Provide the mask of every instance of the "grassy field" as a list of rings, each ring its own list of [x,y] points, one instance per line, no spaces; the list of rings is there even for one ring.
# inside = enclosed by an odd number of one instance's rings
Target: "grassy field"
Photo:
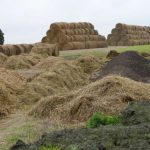
[[[141,52],[146,52],[150,53],[150,45],[141,45],[139,46],[132,46],[120,48],[119,47],[118,51],[121,52],[129,50]]]
[[[91,56],[89,55],[101,57],[106,56],[109,51],[111,50],[115,50],[118,49],[116,50],[122,49],[127,47],[119,47],[113,46],[111,47],[105,48],[89,49],[76,50],[62,51],[60,53],[60,57],[62,57],[66,59],[75,59],[82,56]]]
[[[134,51],[143,52],[150,52],[150,45],[142,45],[138,46],[131,46],[127,47],[123,46],[121,47],[119,46],[115,47],[117,46],[113,46],[106,48],[102,48],[92,49],[78,50],[62,51],[60,53],[60,57],[62,57],[66,59],[76,59],[82,56],[87,56],[91,55],[101,57],[106,56],[109,51],[112,50],[117,50],[118,52],[122,52],[130,50]]]

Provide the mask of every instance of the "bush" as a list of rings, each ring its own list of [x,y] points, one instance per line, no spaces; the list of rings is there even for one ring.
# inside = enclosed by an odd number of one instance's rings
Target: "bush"
[[[109,125],[110,124],[115,125],[121,122],[119,117],[117,116],[108,116],[101,113],[94,113],[92,117],[88,120],[87,125],[88,128],[94,128],[99,126],[100,125]]]
[[[0,45],[3,45],[4,43],[4,34],[0,28]]]
[[[40,150],[60,150],[60,147],[56,146],[44,146],[39,149]]]

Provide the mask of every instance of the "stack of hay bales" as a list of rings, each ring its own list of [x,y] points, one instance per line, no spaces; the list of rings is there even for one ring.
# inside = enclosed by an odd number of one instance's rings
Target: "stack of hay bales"
[[[107,43],[105,37],[98,34],[98,31],[94,29],[94,26],[90,23],[85,22],[75,23],[65,23],[61,22],[63,23],[55,23],[51,24],[50,29],[46,32],[47,36],[42,38],[42,43],[59,44],[59,49],[62,50],[66,50],[83,49],[98,48],[107,47]]]
[[[111,34],[109,34],[107,39],[108,45],[115,46],[122,46],[143,45],[150,44],[150,27],[146,26],[142,26],[128,25],[119,23],[119,25],[118,23],[114,29],[113,28]]]
[[[0,52],[8,56],[16,55],[20,55],[22,53],[29,53],[31,50],[33,46],[33,44],[17,44],[15,45],[7,44],[5,45],[0,45]]]
[[[2,53],[8,56],[19,55],[24,53],[28,53],[33,52],[39,54],[48,54],[50,56],[59,56],[59,50],[57,44],[52,44],[40,43],[36,43],[34,44],[13,44],[15,45],[8,44],[4,45],[0,45],[0,53]]]

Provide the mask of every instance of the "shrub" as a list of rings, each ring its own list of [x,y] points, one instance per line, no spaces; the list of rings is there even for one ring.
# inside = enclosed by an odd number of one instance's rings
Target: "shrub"
[[[0,45],[3,45],[4,43],[4,34],[0,28]]]
[[[43,146],[38,150],[60,150],[60,147],[56,146]]]
[[[94,128],[99,126],[100,125],[109,125],[110,124],[115,125],[121,122],[119,117],[114,115],[115,116],[108,116],[101,113],[94,113],[92,117],[88,120],[87,125],[88,128]]]

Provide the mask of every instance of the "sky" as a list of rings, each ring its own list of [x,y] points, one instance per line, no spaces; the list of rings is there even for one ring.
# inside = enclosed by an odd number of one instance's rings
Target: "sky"
[[[5,34],[5,43],[9,44],[16,43],[14,44],[25,43],[32,43],[39,42],[46,33],[49,28],[51,23],[56,22],[91,22],[99,32],[99,34],[106,36],[111,33],[112,28],[114,28],[117,23],[123,23],[137,25],[150,26],[150,13],[149,9],[150,5],[150,0],[0,0],[0,27]]]

